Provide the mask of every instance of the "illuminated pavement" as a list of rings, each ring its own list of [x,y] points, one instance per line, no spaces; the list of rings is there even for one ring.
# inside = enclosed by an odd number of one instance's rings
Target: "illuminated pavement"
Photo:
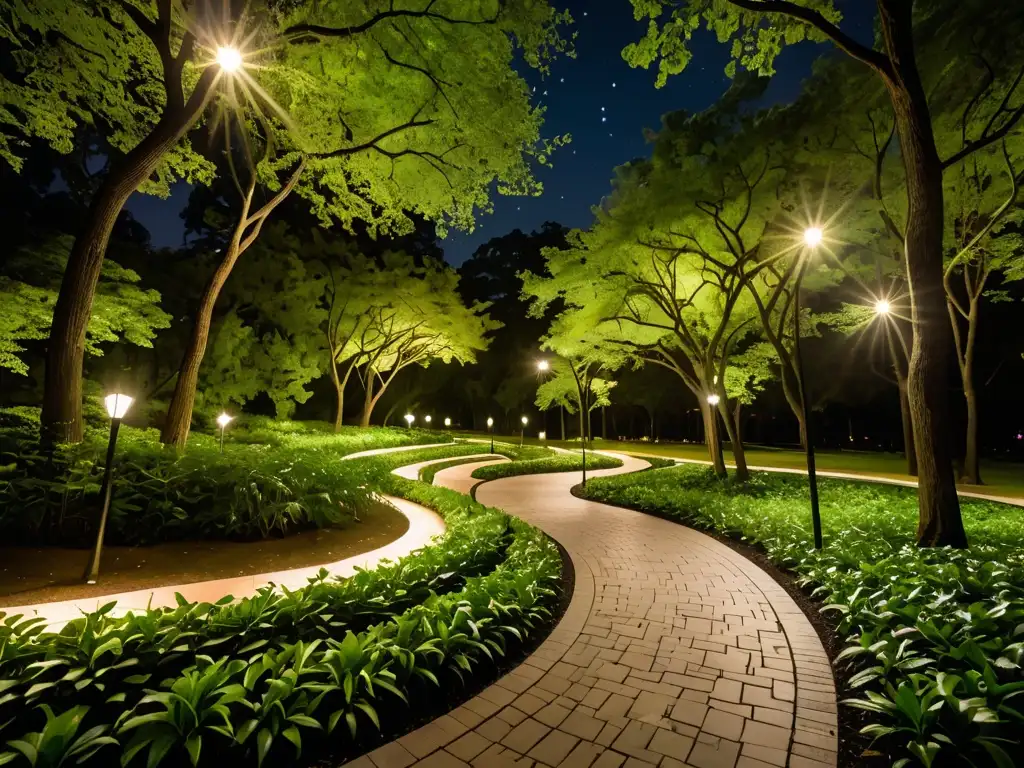
[[[504,766],[566,768],[640,768],[646,766],[708,768],[816,768],[836,765],[836,699],[829,661],[810,623],[785,591],[768,575],[726,546],[692,529],[647,515],[575,498],[568,490],[579,481],[579,472],[508,478],[478,485],[477,500],[503,509],[545,530],[567,549],[575,567],[576,587],[569,609],[549,638],[519,667],[451,713],[351,763],[351,768],[500,768]],[[475,483],[469,477],[479,462],[438,471],[434,482],[464,491]],[[592,472],[597,477],[645,468],[643,460],[623,456],[623,468]]]

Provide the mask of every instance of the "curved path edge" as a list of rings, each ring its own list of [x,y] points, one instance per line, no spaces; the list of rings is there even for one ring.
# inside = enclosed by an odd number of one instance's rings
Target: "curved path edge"
[[[409,520],[409,528],[401,537],[379,548],[335,562],[278,571],[93,596],[53,602],[12,606],[0,605],[0,610],[9,614],[39,615],[46,618],[48,628],[54,629],[88,612],[94,611],[112,600],[118,602],[112,614],[120,615],[149,608],[170,607],[177,605],[176,592],[190,602],[214,602],[229,594],[239,598],[251,596],[260,588],[269,584],[295,589],[304,586],[324,568],[334,577],[349,577],[359,569],[368,570],[385,560],[395,560],[429,544],[434,537],[443,534],[446,528],[440,516],[432,510],[404,499],[385,495],[380,496]]]
[[[588,768],[768,768],[830,768],[836,765],[838,728],[835,689],[829,660],[810,622],[785,590],[755,564],[713,538],[674,522],[574,497],[569,491],[579,478],[579,472],[511,477],[477,484],[468,477],[487,461],[454,466],[436,473],[434,483],[459,490],[476,485],[478,499],[541,528],[564,546],[576,570],[575,590],[566,613],[548,637],[521,665],[450,713],[346,765],[352,768]],[[592,477],[635,471],[648,463],[617,453],[622,468],[595,471]]]

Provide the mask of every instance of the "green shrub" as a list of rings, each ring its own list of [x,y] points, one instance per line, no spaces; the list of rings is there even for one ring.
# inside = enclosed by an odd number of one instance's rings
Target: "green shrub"
[[[345,523],[370,508],[373,500],[361,465],[340,461],[342,456],[367,449],[436,441],[444,437],[410,430],[348,428],[337,434],[318,425],[254,419],[252,428],[232,428],[232,441],[221,455],[216,437],[196,432],[191,435],[186,454],[159,444],[157,431],[122,426],[117,449],[116,468],[107,533],[108,543],[133,545],[185,539],[253,539]],[[31,409],[0,410],[0,535],[13,542],[85,545],[92,539],[99,506],[107,432],[89,428],[84,443],[59,447],[52,456],[43,452],[37,443],[38,417]],[[256,435],[266,441],[262,444],[242,442]]]
[[[825,549],[813,549],[805,478],[755,472],[747,485],[718,480],[708,468],[684,465],[675,468],[595,480],[587,485],[585,496],[672,518],[693,526],[736,535],[762,546],[772,560],[793,570],[827,605],[821,610],[836,614],[847,645],[838,660],[849,671],[847,704],[876,714],[880,721],[864,728],[865,734],[882,739],[900,753],[900,760],[913,759],[930,766],[936,759],[968,765],[1012,766],[1021,752],[1017,731],[1024,722],[1024,550],[1024,510],[996,503],[962,500],[963,519],[973,546],[967,551],[916,548],[914,538],[917,520],[916,490],[897,486],[819,479]]]
[[[477,468],[472,474],[473,478],[481,480],[492,480],[519,475],[579,471],[583,468],[582,455],[558,453],[548,457],[514,461]],[[609,469],[623,466],[621,460],[600,454],[588,452],[586,459],[587,470]]]
[[[336,582],[320,576],[295,592],[265,589],[249,600],[181,605],[113,619],[110,606],[71,622],[58,634],[40,632],[39,620],[0,616],[0,744],[0,764],[29,765],[33,754],[45,754],[46,766],[72,762],[105,765],[215,764],[288,765],[328,752],[356,752],[379,732],[395,733],[469,674],[488,674],[496,661],[548,619],[561,564],[557,549],[540,531],[460,494],[394,476],[390,469],[442,451],[473,450],[468,446],[450,446],[346,462],[360,468],[375,490],[400,495],[433,507],[444,517],[449,529],[441,540],[396,562]]]

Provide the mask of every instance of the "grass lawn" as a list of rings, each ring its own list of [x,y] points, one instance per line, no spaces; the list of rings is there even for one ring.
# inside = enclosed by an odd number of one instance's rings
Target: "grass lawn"
[[[905,461],[901,455],[889,453],[844,451],[816,451],[818,470],[881,476],[894,479],[911,481],[915,479],[905,473]],[[978,486],[962,484],[957,486],[962,490],[1014,498],[1024,498],[1024,464],[989,460],[982,463],[982,476],[986,485]],[[618,441],[595,439],[593,449],[613,451],[636,455],[645,455],[705,461],[709,458],[704,444],[684,443],[655,443],[636,441]],[[798,450],[748,445],[746,453],[748,465],[802,470],[807,467],[804,453]],[[579,441],[539,440],[527,437],[526,444],[542,444],[579,450]],[[494,439],[518,443],[518,436],[496,436]],[[460,437],[481,438],[481,433],[460,433]],[[724,446],[728,463],[732,453]]]
[[[895,759],[930,765],[937,752],[942,754],[938,765],[1013,766],[1022,753],[1018,728],[1024,719],[1020,696],[1024,695],[1024,509],[992,502],[965,499],[962,506],[970,550],[920,549],[914,543],[917,514],[916,491],[910,488],[823,478],[820,484],[825,548],[818,552],[812,547],[806,482],[800,477],[754,471],[747,485],[718,480],[706,466],[685,465],[640,473],[593,479],[582,493],[588,498],[613,503],[745,539],[762,547],[773,561],[793,571],[838,621],[838,631],[848,644],[835,663],[841,700],[872,713],[873,723],[864,731]]]

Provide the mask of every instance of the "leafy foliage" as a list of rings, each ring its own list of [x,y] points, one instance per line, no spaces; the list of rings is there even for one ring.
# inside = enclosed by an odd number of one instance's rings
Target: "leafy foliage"
[[[584,491],[589,498],[621,504],[700,527],[740,536],[763,547],[772,560],[795,571],[803,584],[826,603],[822,610],[835,614],[848,644],[838,658],[847,668],[848,705],[874,712],[880,719],[863,730],[901,753],[900,765],[911,759],[926,765],[955,758],[973,765],[1012,766],[1021,746],[1015,732],[1024,717],[1018,698],[1024,690],[1024,555],[1018,545],[1024,529],[1019,510],[995,503],[963,500],[964,523],[973,544],[970,550],[918,548],[913,541],[917,514],[916,490],[894,486],[819,479],[825,548],[817,552],[812,546],[804,480],[755,472],[746,485],[720,481],[705,469],[686,464],[676,468],[594,480]]]
[[[45,753],[48,766],[70,760],[103,766],[119,759],[122,765],[308,764],[322,754],[356,754],[380,737],[402,728],[443,691],[459,687],[465,675],[489,674],[496,660],[518,646],[547,621],[561,562],[554,544],[535,529],[457,493],[397,478],[390,469],[422,458],[477,446],[441,447],[343,462],[362,467],[377,490],[401,495],[434,508],[447,520],[447,534],[430,546],[399,560],[342,580],[328,579],[324,572],[295,592],[267,587],[251,598],[195,604],[180,600],[178,607],[113,616],[113,603],[68,624],[58,635],[43,631],[42,620],[0,615],[0,737],[7,745],[0,762],[20,766]]]
[[[521,475],[579,471],[583,468],[582,456],[575,453],[570,454],[560,453],[550,457],[508,462],[479,468],[472,473],[473,479],[490,480]],[[586,468],[590,470],[616,468],[622,466],[621,460],[600,454],[589,452],[586,458]]]

